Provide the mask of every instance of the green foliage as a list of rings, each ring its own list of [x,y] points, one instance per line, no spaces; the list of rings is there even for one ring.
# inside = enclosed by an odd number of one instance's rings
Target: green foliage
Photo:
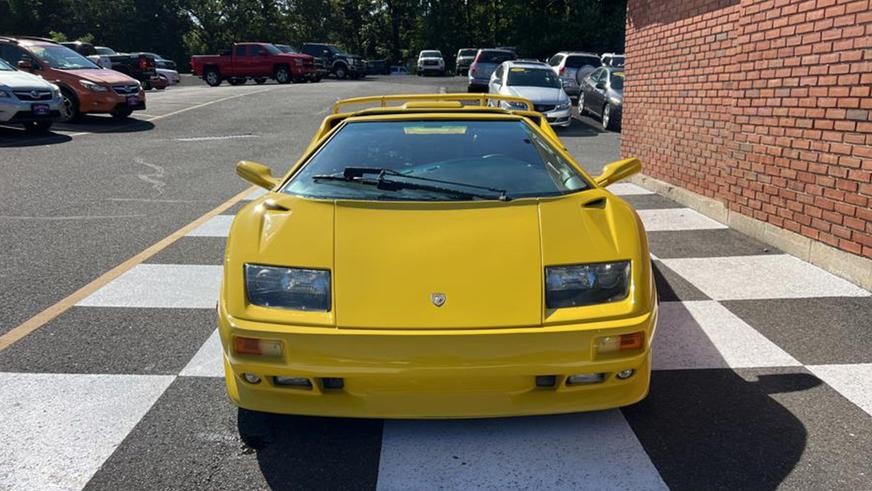
[[[86,40],[122,51],[153,51],[175,60],[184,66],[192,54],[215,53],[238,41],[259,41],[295,44],[307,41],[332,42],[370,58],[389,58],[396,63],[414,58],[420,49],[440,49],[450,62],[458,49],[465,47],[516,46],[524,57],[544,58],[562,49],[576,49],[600,52],[623,50],[626,0],[0,0],[0,34],[26,34]]]

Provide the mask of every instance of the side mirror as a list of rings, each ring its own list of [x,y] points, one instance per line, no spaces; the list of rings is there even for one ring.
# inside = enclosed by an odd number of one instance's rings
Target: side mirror
[[[635,158],[631,158],[613,162],[605,166],[601,174],[595,178],[596,185],[604,187],[626,178],[641,171],[642,165],[639,159]]]
[[[17,63],[17,67],[21,70],[26,71],[30,71],[34,69],[34,65],[28,60],[21,60]]]
[[[272,176],[271,169],[265,165],[250,161],[239,161],[236,166],[236,173],[245,180],[253,184],[268,190],[272,189],[279,183],[279,179]]]

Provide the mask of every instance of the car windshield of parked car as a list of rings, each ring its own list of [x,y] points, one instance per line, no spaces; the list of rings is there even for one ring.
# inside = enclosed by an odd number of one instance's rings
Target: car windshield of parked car
[[[14,68],[4,60],[0,58],[0,71],[15,71],[15,68]]]
[[[558,76],[550,69],[518,67],[511,67],[508,73],[506,82],[508,86],[522,86],[533,87],[556,88],[561,88],[562,86]]]
[[[478,63],[491,63],[498,64],[502,63],[506,61],[512,60],[516,57],[512,53],[503,51],[482,51],[477,60]]]
[[[83,56],[68,48],[58,45],[48,45],[46,46],[30,46],[29,50],[41,61],[54,69],[66,70],[83,69],[99,69],[101,68]]]
[[[297,51],[295,50],[291,47],[287,45],[274,45],[278,50],[284,53],[297,54]]]
[[[282,190],[289,194],[320,199],[392,200],[409,201],[456,201],[474,199],[499,199],[502,191],[507,199],[558,196],[591,187],[575,168],[558,153],[555,148],[522,121],[459,121],[417,121],[351,122],[343,127],[298,170]],[[369,171],[354,178],[346,178],[348,170],[365,168]],[[382,177],[389,185],[378,185],[379,170],[384,170]]]
[[[269,53],[274,55],[276,54],[280,54],[283,52],[275,46],[271,44],[265,44],[261,46],[264,47]],[[256,45],[254,46],[258,46],[260,45]]]
[[[96,52],[101,55],[113,55],[117,53],[112,49],[107,47],[95,47]]]
[[[609,64],[613,67],[623,67],[625,62],[625,57],[621,56],[616,56],[611,59]]]
[[[463,57],[472,57],[476,55],[477,51],[478,50],[472,49],[463,49],[465,50],[460,50],[460,52],[458,56]]]
[[[594,67],[598,67],[602,65],[601,61],[598,57],[592,56],[569,56],[566,60],[565,66],[569,68],[581,68],[587,66]]]
[[[610,85],[612,89],[622,91],[624,84],[624,72],[612,72],[610,78]]]
[[[420,57],[427,57],[440,58],[443,56],[442,55],[440,51],[435,51],[429,50],[431,51],[422,51]]]

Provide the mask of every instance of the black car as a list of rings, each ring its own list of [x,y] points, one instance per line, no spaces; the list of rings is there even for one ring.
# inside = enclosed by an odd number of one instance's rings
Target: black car
[[[327,76],[330,72],[326,65],[325,59],[317,56],[313,56],[313,62],[315,69],[315,73],[309,80],[313,82],[318,82],[323,78]],[[299,54],[301,53],[289,45],[283,44],[272,44],[283,53],[294,54]]]
[[[623,96],[624,72],[623,68],[609,67],[600,67],[589,74],[581,81],[580,93],[578,106],[580,114],[590,113],[601,118],[603,128],[609,130],[616,131],[620,129],[621,123]]]
[[[363,78],[366,74],[366,61],[361,57],[357,55],[346,53],[335,45],[322,43],[304,43],[299,50],[302,53],[318,58],[323,58],[330,72],[335,75],[337,79],[343,79],[349,77],[353,79]]]

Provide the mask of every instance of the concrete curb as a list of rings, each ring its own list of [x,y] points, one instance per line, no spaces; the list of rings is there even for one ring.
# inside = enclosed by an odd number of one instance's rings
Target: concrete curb
[[[627,180],[691,208],[738,231],[771,245],[858,285],[868,290],[872,290],[872,260],[842,251],[822,243],[731,210],[723,203],[666,182],[639,173]]]

